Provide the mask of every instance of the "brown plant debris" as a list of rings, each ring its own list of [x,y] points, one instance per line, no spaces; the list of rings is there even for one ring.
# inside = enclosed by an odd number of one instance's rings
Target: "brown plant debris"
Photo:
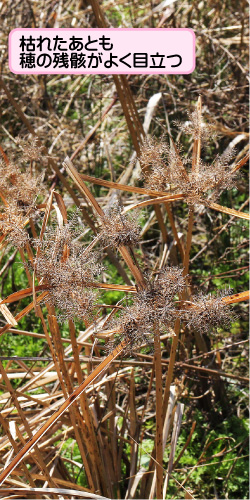
[[[93,311],[96,299],[96,292],[92,290],[97,275],[102,271],[102,266],[97,263],[98,254],[88,251],[86,252],[81,244],[74,240],[78,234],[75,225],[75,220],[74,220],[60,228],[48,228],[45,233],[42,241],[36,239],[34,242],[38,247],[38,255],[34,262],[36,273],[42,279],[42,283],[48,285],[49,298],[49,302],[62,311],[59,317],[61,321],[78,317],[82,319],[85,316],[89,316]]]
[[[192,301],[192,307],[183,315],[187,322],[187,325],[203,333],[208,333],[219,327],[229,328],[231,323],[236,320],[236,316],[230,307],[226,306],[222,299],[232,293],[232,289],[219,291],[216,295],[210,294],[206,296],[201,294]]]
[[[43,145],[39,145],[39,141],[37,137],[25,140],[18,137],[16,141],[22,151],[22,159],[24,162],[31,161],[37,161],[42,162],[40,161],[44,159],[44,151],[45,149]]]
[[[136,245],[138,242],[141,229],[137,222],[138,214],[135,212],[129,216],[122,213],[122,207],[118,204],[107,209],[105,214],[102,218],[102,229],[101,236],[103,243],[107,245],[111,245],[115,248],[125,245],[130,246]]]
[[[230,308],[226,306],[222,299],[233,292],[231,289],[219,292],[214,297],[210,294],[206,296],[201,294],[193,298],[191,302],[182,301],[183,309],[177,309],[180,303],[177,299],[186,287],[186,282],[183,276],[183,269],[176,267],[167,267],[161,271],[154,280],[148,281],[148,285],[146,289],[138,292],[136,297],[132,306],[125,308],[120,317],[112,321],[113,328],[118,330],[114,341],[110,342],[108,348],[113,348],[123,340],[127,343],[126,353],[131,354],[144,343],[152,348],[154,341],[154,335],[157,328],[160,334],[168,333],[170,338],[173,334],[173,329],[174,323],[177,318],[186,322],[188,326],[200,331],[202,333],[209,333],[214,329],[220,327],[227,328],[236,317]]]
[[[188,115],[189,120],[183,123],[181,122],[175,121],[175,123],[182,132],[187,135],[191,135],[194,140],[200,140],[204,142],[211,139],[214,135],[214,131],[211,125],[205,122],[202,118],[203,111],[200,109],[196,109]]]
[[[23,210],[14,203],[11,203],[11,205],[5,206],[1,206],[0,211],[0,231],[3,236],[7,236],[7,240],[14,246],[19,248],[24,246],[29,241],[29,237],[28,233],[24,228],[27,220],[27,216],[23,212]]]
[[[231,150],[221,155],[217,155],[214,161],[209,165],[205,164],[201,159],[197,159],[194,171],[189,166],[191,159],[181,157],[181,151],[176,147],[171,147],[165,143],[163,137],[159,140],[155,138],[146,138],[144,144],[140,158],[139,157],[142,168],[142,175],[146,182],[146,187],[157,190],[180,192],[185,196],[187,203],[191,205],[198,204],[208,205],[210,201],[214,201],[219,198],[220,193],[226,189],[232,189],[235,185],[235,173],[233,167],[229,164],[235,151]],[[194,140],[204,140],[209,136],[209,131],[200,118],[200,124],[198,127],[198,122],[197,113],[193,113],[195,116],[191,122],[184,124],[181,128],[192,135]]]
[[[113,320],[113,327],[117,329],[117,335],[111,347],[118,345],[123,340],[127,341],[127,353],[133,353],[141,344],[145,343],[152,347],[154,340],[154,333],[157,327],[160,333],[168,333],[172,336],[169,326],[173,323],[178,313],[176,295],[180,294],[185,287],[185,280],[182,274],[182,269],[175,267],[167,267],[159,272],[155,279],[148,280],[147,288],[138,292],[133,305],[125,309],[118,319]]]
[[[38,214],[36,206],[37,196],[45,193],[45,188],[43,184],[41,175],[37,175],[29,170],[20,167],[14,159],[7,160],[5,156],[5,161],[0,161],[0,197],[1,201],[0,208],[0,231],[2,235],[7,236],[8,241],[14,246],[22,247],[26,244],[29,238],[28,234],[24,228],[30,218],[35,219]],[[26,154],[30,150],[27,145],[27,150],[19,161],[19,164],[27,158]]]

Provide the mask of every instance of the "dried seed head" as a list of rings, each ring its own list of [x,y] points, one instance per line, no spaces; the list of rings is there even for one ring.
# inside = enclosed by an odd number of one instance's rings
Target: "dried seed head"
[[[161,293],[166,297],[172,300],[174,296],[181,293],[184,289],[186,285],[185,277],[184,279],[183,275],[183,271],[180,267],[176,267],[172,266],[173,267],[168,267],[164,268],[160,271],[156,280],[155,281],[156,285]]]
[[[225,291],[218,292],[216,296],[209,295],[205,296],[201,295],[196,299],[193,300],[193,306],[183,315],[187,322],[187,326],[191,326],[202,333],[208,333],[212,330],[221,327],[228,328],[232,322],[236,318],[229,306],[222,301],[222,297],[231,294],[233,290],[223,290]]]
[[[102,224],[101,239],[105,245],[112,245],[115,249],[122,245],[132,246],[137,244],[139,239],[140,231],[140,227],[137,222],[137,214],[135,213],[128,215],[122,214],[122,208],[119,204],[108,209],[105,214],[102,218]]]
[[[0,162],[0,198],[2,202],[0,206],[0,230],[4,236],[8,236],[8,240],[15,246],[23,246],[28,240],[28,235],[24,229],[27,222],[30,218],[34,218],[37,214],[36,205],[36,199],[39,194],[43,194],[45,191],[41,176],[32,176],[29,170],[24,172],[12,161],[8,163]]]
[[[154,333],[152,319],[144,309],[144,315],[138,303],[137,303],[125,309],[119,318],[112,321],[112,328],[118,330],[114,340],[109,342],[107,347],[109,351],[113,350],[121,341],[126,340],[126,347],[124,351],[125,354],[133,354],[135,350],[139,348],[142,344],[146,344],[147,346],[152,347],[154,340]]]
[[[22,160],[25,162],[32,160],[37,161],[39,161],[44,158],[44,150],[45,150],[44,146],[38,146],[39,140],[36,136],[36,138],[26,139],[17,138],[16,143],[18,144],[22,151]]]
[[[83,247],[73,239],[78,233],[74,233],[74,225],[67,224],[61,228],[51,228],[46,231],[42,241],[35,240],[34,244],[38,246],[39,250],[38,255],[34,262],[37,275],[43,278],[43,284],[47,285],[47,289],[49,293],[49,302],[60,309],[62,312],[60,319],[72,319],[76,317],[80,318],[90,315],[94,308],[97,294],[92,289],[95,283],[96,277],[101,272],[102,268],[97,262],[98,254],[90,252],[85,252]]]
[[[144,290],[138,292],[136,300],[141,310],[146,311],[145,314],[151,318],[153,322],[157,321],[161,333],[166,333],[168,327],[176,317],[176,312],[177,312],[175,299],[184,289],[186,285],[182,269],[175,267],[166,267],[159,272],[155,279],[148,282],[148,287]]]
[[[29,240],[29,236],[25,228],[28,219],[23,212],[23,210],[13,202],[7,206],[1,206],[0,211],[0,233],[4,236],[6,236],[8,241],[14,246],[19,247],[23,247]]]
[[[206,204],[210,201],[216,200],[222,191],[226,189],[232,189],[235,185],[235,174],[232,167],[228,163],[234,152],[229,153],[231,154],[218,156],[211,165],[207,165],[200,161],[198,172],[189,171],[187,180],[184,180],[182,185],[179,185],[179,189],[185,194],[186,200],[189,204]]]
[[[9,190],[12,186],[11,179],[11,177],[15,171],[15,170],[12,163],[8,164],[7,164],[2,160],[0,160],[0,189],[2,193]]]
[[[162,334],[168,333],[172,337],[169,327],[177,317],[178,311],[174,300],[176,295],[180,293],[185,287],[185,281],[182,275],[182,270],[176,267],[168,267],[160,272],[156,279],[149,281],[146,289],[138,292],[135,298],[134,303],[131,307],[127,307],[118,319],[113,320],[113,328],[117,328],[117,337],[110,347],[113,347],[123,340],[127,342],[127,353],[131,353],[143,344],[145,344],[151,347],[154,343],[154,337],[156,329]]]
[[[166,142],[164,136],[160,139],[153,137],[148,137],[144,139],[142,148],[141,149],[140,161],[142,169],[147,171],[150,167],[159,166],[165,166],[166,160],[169,154],[170,149]]]
[[[81,320],[84,318],[91,320],[94,313],[96,303],[97,295],[93,290],[87,289],[77,286],[73,292],[70,287],[66,287],[64,282],[60,285],[65,287],[63,291],[57,286],[49,290],[49,298],[44,301],[58,308],[60,312],[57,316],[59,322],[64,322],[70,319],[73,320],[77,318]]]
[[[184,123],[177,123],[177,124],[182,132],[193,137],[193,139],[198,140],[198,139],[204,141],[210,139],[213,134],[214,134],[213,129],[210,125],[204,122],[202,114],[204,113],[197,109],[190,113],[188,115],[189,120]]]
[[[29,206],[33,205],[37,196],[45,193],[45,187],[42,181],[42,175],[35,175],[31,174],[30,170],[23,171],[17,164],[13,159],[7,165],[3,162],[0,162],[0,189],[6,200],[10,202],[14,200],[23,204]]]
[[[195,171],[190,168],[192,161],[182,157],[179,149],[164,144],[163,139],[159,140],[155,139],[147,139],[144,144],[140,158],[139,157],[142,167],[142,175],[146,182],[146,187],[156,190],[170,191],[176,191],[184,194],[188,204],[206,204],[210,201],[216,200],[222,191],[226,189],[232,189],[235,185],[235,179],[236,175],[229,163],[234,153],[232,149],[221,156],[217,156],[211,165],[206,165],[199,159]],[[211,134],[211,129],[202,122],[199,112],[195,111],[190,117],[190,121],[180,128],[185,132],[190,133],[194,139],[199,139],[206,140]],[[184,165],[189,165],[188,169]]]
[[[204,186],[203,188],[204,192],[210,191],[211,193],[210,199],[217,199],[221,192],[225,190],[229,190],[236,186],[236,180],[237,172],[233,172],[233,167],[229,165],[229,163],[234,155],[234,149],[229,152],[217,156],[211,166],[206,169],[206,179],[204,176]]]
[[[173,190],[178,189],[180,192],[180,188],[185,180],[183,174],[184,170],[184,166],[187,162],[187,160],[181,158],[180,150],[176,148],[171,148],[163,142],[163,138],[159,139],[154,138],[152,139],[147,139],[146,146],[146,155],[144,155],[144,147],[143,145],[141,155],[139,159],[142,165],[142,175],[146,182],[147,187],[157,190],[169,190],[169,189]],[[154,146],[156,150],[156,155],[154,155]]]
[[[170,338],[173,334],[174,321],[178,318],[186,322],[187,326],[191,326],[204,333],[208,333],[214,328],[221,326],[228,327],[233,319],[235,318],[228,306],[227,307],[221,298],[233,292],[230,290],[226,290],[219,293],[215,296],[210,295],[206,296],[200,295],[194,299],[191,306],[183,310],[179,310],[176,298],[185,290],[186,284],[182,269],[175,267],[168,267],[160,271],[154,280],[150,280],[146,289],[138,292],[134,300],[134,304],[130,307],[126,307],[119,317],[112,320],[112,328],[118,330],[114,341],[108,343],[108,349],[111,350],[122,341],[125,340],[127,345],[126,354],[133,354],[143,343],[152,348],[156,330],[161,334],[168,334]]]
[[[198,173],[191,171],[188,173],[188,177],[183,181],[183,184],[179,188],[185,196],[186,202],[190,205],[197,205],[205,203],[204,190],[204,186],[207,172],[202,167],[201,161],[199,164],[199,171]]]
[[[168,145],[164,142],[164,138],[159,139],[150,137],[144,140],[139,159],[141,165],[142,171],[142,176],[146,182],[146,186],[156,190],[164,190],[166,187],[167,178],[166,167],[167,159],[170,153],[170,149]]]

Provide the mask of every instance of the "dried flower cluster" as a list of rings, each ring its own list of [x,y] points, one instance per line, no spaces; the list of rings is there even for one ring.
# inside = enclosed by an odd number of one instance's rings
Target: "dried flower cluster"
[[[144,144],[141,150],[141,154],[139,158],[142,170],[142,175],[146,181],[146,185],[151,188],[157,190],[164,190],[166,187],[166,167],[169,157],[170,153],[170,149],[163,137],[159,140],[155,138],[148,137],[144,140]]]
[[[32,206],[37,197],[38,193],[44,193],[44,188],[41,176],[32,176],[29,171],[23,171],[15,164],[11,162],[8,166],[4,162],[0,162],[0,171],[1,175],[0,182],[0,188],[1,192],[7,201],[10,202],[14,200],[20,206]]]
[[[44,193],[44,187],[42,181],[42,177],[33,175],[29,170],[23,171],[13,160],[9,161],[0,161],[0,198],[2,202],[0,206],[0,232],[14,245],[20,247],[26,244],[28,240],[28,234],[24,228],[30,218],[34,218],[37,212],[36,205],[37,196]]]
[[[22,248],[29,240],[28,232],[25,230],[25,226],[28,221],[28,214],[25,216],[22,209],[12,202],[10,205],[1,206],[0,211],[0,231],[1,235],[6,236],[8,241],[14,246]]]
[[[105,214],[102,218],[102,229],[101,236],[103,243],[107,245],[111,245],[115,248],[118,248],[123,245],[132,246],[138,243],[140,231],[140,227],[137,222],[137,214],[135,213],[128,216],[122,213],[122,207],[119,205],[115,205],[107,210]]]
[[[175,267],[168,267],[160,271],[156,279],[148,281],[148,285],[146,289],[138,292],[135,298],[134,303],[131,307],[127,307],[117,320],[113,321],[113,327],[117,329],[118,333],[112,346],[116,345],[124,339],[127,343],[127,352],[131,353],[142,344],[153,345],[155,330],[158,329],[161,334],[168,333],[172,335],[169,330],[169,326],[173,323],[178,315],[177,303],[175,299],[185,288],[185,280],[183,277],[181,268]]]
[[[41,161],[41,159],[44,159],[44,146],[39,146],[39,141],[37,137],[36,137],[29,140],[24,140],[20,138],[15,139],[17,144],[18,144],[22,151],[22,159],[24,162],[31,161]]]
[[[136,299],[134,305],[125,308],[120,317],[112,321],[111,326],[117,332],[113,341],[110,340],[107,345],[107,349],[110,353],[121,341],[126,340],[126,346],[124,353],[132,355],[136,349],[140,347],[144,343],[149,346],[153,346],[154,331],[151,319],[150,321],[147,313],[148,309],[143,312]]]
[[[198,172],[190,171],[188,174],[188,178],[183,181],[183,183],[179,183],[178,189],[181,189],[185,196],[186,200],[189,204],[206,204],[210,201],[214,201],[219,198],[220,193],[226,189],[232,189],[235,185],[235,175],[228,163],[231,158],[232,154],[217,156],[213,163],[209,167],[200,161],[199,162]],[[209,196],[209,201],[207,197],[207,196]]]
[[[231,289],[225,290],[219,292],[214,296],[210,294],[206,296],[201,294],[192,301],[192,306],[184,314],[183,318],[187,321],[187,325],[203,333],[209,333],[213,329],[220,327],[226,328],[230,326],[231,322],[236,319],[236,317],[230,308],[223,303],[222,298],[232,293]]]
[[[183,277],[183,271],[178,267],[166,267],[160,271],[157,277],[149,282],[146,289],[138,292],[136,300],[142,311],[151,318],[152,323],[158,322],[159,329],[164,334],[168,325],[173,322],[176,317],[177,310],[176,307],[176,296],[179,296],[186,286],[185,280]]]
[[[152,189],[164,191],[176,191],[185,195],[186,202],[192,205],[197,204],[206,204],[210,201],[216,200],[222,191],[226,189],[232,189],[235,185],[235,173],[229,163],[233,155],[233,150],[227,153],[216,157],[214,161],[211,165],[206,165],[198,158],[194,169],[186,168],[186,165],[191,163],[191,160],[185,159],[181,156],[181,151],[175,147],[171,147],[164,143],[163,139],[148,138],[145,140],[140,159],[142,170],[142,174],[147,186]],[[190,121],[185,124],[181,128],[183,131],[192,135],[194,140],[198,139],[202,141],[208,138],[211,131],[202,120],[198,112],[194,112],[190,117]]]
[[[210,124],[204,122],[202,118],[202,110],[195,109],[192,113],[188,113],[189,120],[183,123],[175,122],[178,127],[183,133],[187,135],[191,135],[195,140],[200,140],[203,142],[210,139],[214,134],[214,132]]]
[[[113,325],[117,332],[114,344],[126,339],[127,351],[132,352],[143,343],[152,345],[156,329],[161,334],[173,335],[170,328],[178,317],[188,325],[205,333],[219,324],[228,326],[231,321],[231,314],[228,307],[224,306],[221,296],[211,297],[200,296],[192,302],[190,308],[183,300],[183,292],[186,287],[186,281],[183,277],[183,270],[177,267],[166,267],[153,277],[146,279],[147,284],[146,288],[137,292],[133,305],[125,308],[119,318],[113,321]],[[38,249],[33,265],[37,276],[48,292],[48,302],[61,311],[60,320],[88,317],[95,311],[97,295],[95,289],[97,285],[96,278],[103,268],[97,263],[98,255],[84,248],[78,241],[82,230],[77,227],[78,214],[76,213],[71,222],[61,227],[47,229],[42,240],[35,240],[31,243]],[[199,166],[188,172],[178,150],[170,147],[162,140],[146,139],[140,158],[144,176],[151,188],[165,190],[170,186],[184,193],[189,204],[205,202],[205,194],[212,190],[214,194],[225,188],[232,185],[232,173],[228,165],[231,155],[217,157],[210,167],[205,166],[199,159]],[[36,194],[44,191],[41,178],[33,176],[31,170],[25,173],[13,163],[6,160],[0,164],[0,196],[2,201],[0,215],[0,230],[14,244],[20,247],[30,239],[24,228],[28,221],[36,212]],[[118,203],[107,210],[103,217],[100,237],[101,243],[118,248],[124,245],[132,247],[139,242],[140,228],[137,222],[137,212],[126,216]],[[208,136],[198,113],[193,113],[183,130],[191,134],[195,140],[202,140]],[[41,152],[35,141],[24,153],[23,160],[37,161]],[[176,299],[181,297],[182,308]]]
[[[90,315],[94,309],[96,298],[96,294],[93,290],[96,280],[96,276],[101,272],[102,268],[97,262],[97,254],[85,251],[83,247],[73,239],[77,234],[74,221],[61,227],[55,229],[51,228],[46,231],[42,241],[39,240],[34,242],[38,247],[37,257],[34,262],[36,273],[42,280],[42,284],[46,285],[49,293],[49,302],[53,305],[61,310],[60,320],[71,319],[77,317],[82,318]]]
[[[152,347],[156,330],[161,334],[168,333],[171,338],[172,332],[170,327],[174,328],[174,323],[176,319],[183,320],[187,325],[203,333],[207,333],[218,326],[228,327],[234,318],[233,314],[229,307],[224,304],[221,298],[233,292],[230,290],[226,290],[219,293],[215,296],[207,295],[209,296],[199,295],[190,302],[181,301],[183,309],[178,308],[179,302],[175,299],[186,289],[186,283],[180,268],[176,267],[167,267],[161,271],[157,277],[152,281],[148,282],[148,286],[145,290],[138,292],[133,305],[125,309],[118,319],[113,320],[113,328],[118,330],[114,341],[109,344],[108,348],[112,349],[124,339],[127,344],[126,352],[131,354],[143,344],[145,344]]]

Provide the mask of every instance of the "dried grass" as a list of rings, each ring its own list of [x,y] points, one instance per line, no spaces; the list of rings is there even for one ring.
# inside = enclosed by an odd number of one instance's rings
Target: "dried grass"
[[[245,192],[241,178],[235,175],[247,162],[247,146],[240,147],[247,137],[245,91],[246,26],[243,19],[228,5],[226,30],[222,29],[221,6],[205,5],[201,11],[182,3],[178,8],[144,5],[136,1],[131,8],[132,26],[180,26],[187,22],[196,29],[200,74],[209,75],[201,82],[198,75],[188,77],[174,76],[170,79],[160,75],[150,82],[139,75],[129,80],[126,76],[106,77],[16,77],[7,72],[5,44],[9,29],[18,26],[29,27],[41,22],[47,27],[100,26],[128,22],[121,3],[72,1],[66,4],[45,3],[43,21],[40,3],[34,8],[30,3],[6,2],[2,7],[3,52],[1,85],[3,135],[0,194],[0,224],[3,265],[1,273],[4,279],[14,262],[9,247],[16,246],[15,254],[22,263],[27,282],[21,290],[7,290],[0,307],[3,316],[0,332],[44,341],[44,350],[33,356],[0,356],[0,422],[3,430],[0,439],[1,497],[14,496],[45,498],[165,498],[171,477],[176,483],[176,496],[182,491],[186,498],[194,498],[199,492],[186,489],[191,473],[179,484],[176,467],[190,443],[195,429],[195,421],[189,420],[189,435],[180,453],[176,457],[176,445],[181,428],[184,397],[200,398],[204,405],[209,391],[211,409],[230,379],[247,385],[246,371],[221,363],[220,352],[234,360],[234,349],[246,345],[231,338],[218,348],[218,325],[230,328],[230,304],[248,300],[249,293],[235,288],[236,294],[196,292],[194,271],[198,269],[204,246],[204,217],[211,217],[211,231],[217,231],[206,244],[212,267],[218,237],[229,228],[227,214],[242,223],[250,216],[234,205],[233,196],[224,194],[224,207],[215,202],[222,191],[236,187]],[[145,138],[141,117],[152,92],[161,93],[150,126],[151,138]],[[146,422],[151,419],[154,426],[154,445],[146,471],[140,464],[144,439],[149,436]],[[141,168],[130,160],[135,150],[147,185],[135,187],[133,173]],[[80,209],[80,231],[75,230],[68,217],[75,204]],[[148,206],[143,237],[134,209]],[[120,292],[119,299],[110,303],[102,297],[102,290]],[[244,242],[230,241],[239,259],[244,253]],[[29,315],[30,330],[12,327]],[[15,145],[17,134],[21,136],[22,161]],[[112,279],[101,262],[112,262]],[[167,466],[163,456],[167,443],[171,449]],[[117,208],[115,194],[122,195],[123,209]],[[163,131],[171,139],[155,140]],[[103,251],[103,244],[118,249],[117,255],[109,248]],[[206,336],[215,344],[208,348]],[[202,120],[202,107],[205,111],[205,125]],[[41,170],[46,175],[43,188]],[[27,131],[34,138],[27,142]],[[228,83],[233,80],[237,83],[234,88]],[[113,95],[113,81],[118,95]],[[202,31],[197,31],[197,18]],[[55,213],[57,223],[51,225]],[[34,300],[21,303],[30,296]],[[66,324],[59,324],[60,315]],[[187,374],[195,376],[191,382]],[[238,262],[237,269],[245,268]]]

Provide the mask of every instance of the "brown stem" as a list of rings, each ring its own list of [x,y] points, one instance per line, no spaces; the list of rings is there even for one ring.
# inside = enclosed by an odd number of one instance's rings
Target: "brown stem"
[[[33,449],[33,448],[47,431],[50,429],[59,418],[75,401],[94,380],[109,366],[113,359],[114,359],[122,352],[126,345],[125,341],[118,345],[114,350],[103,362],[99,364],[87,378],[79,385],[65,401],[62,405],[40,428],[34,435],[24,446],[18,453],[11,462],[0,474],[0,487],[11,473],[13,469],[17,466],[27,453]]]
[[[154,358],[155,373],[156,385],[156,435],[155,439],[156,459],[156,495],[157,499],[163,499],[163,474],[164,470],[162,465],[163,463],[163,412],[162,389],[162,373],[161,354],[161,350],[159,329],[157,325],[155,325],[154,346],[155,351]]]

